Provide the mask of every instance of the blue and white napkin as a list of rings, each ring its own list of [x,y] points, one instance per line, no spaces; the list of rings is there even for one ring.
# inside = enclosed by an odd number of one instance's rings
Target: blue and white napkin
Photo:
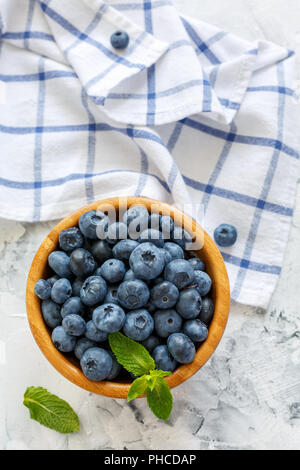
[[[266,41],[248,42],[224,32],[213,26],[180,16],[170,0],[116,0],[105,2],[98,0],[0,0],[1,27],[0,54],[0,216],[23,221],[39,221],[59,218],[92,201],[114,195],[143,195],[181,205],[186,203],[203,204],[205,209],[204,228],[211,234],[220,223],[235,224],[239,234],[237,244],[222,251],[229,273],[233,299],[250,305],[267,306],[279,276],[293,212],[299,155],[299,110],[294,94],[294,57],[292,52]],[[118,28],[127,31],[131,39],[126,51],[113,50],[109,39]]]

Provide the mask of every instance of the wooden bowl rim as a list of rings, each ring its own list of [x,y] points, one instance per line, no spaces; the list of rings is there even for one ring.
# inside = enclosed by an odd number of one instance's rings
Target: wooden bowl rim
[[[209,258],[208,271],[212,272],[215,304],[215,311],[213,319],[209,327],[209,334],[207,340],[198,348],[194,361],[189,364],[178,367],[171,376],[165,379],[171,388],[178,386],[197,372],[209,359],[217,347],[223,335],[228,319],[230,304],[230,292],[228,276],[223,259],[216,245],[209,235],[189,216],[167,203],[143,197],[128,196],[109,198],[94,202],[77,210],[57,224],[42,242],[33,260],[28,276],[26,291],[26,305],[29,324],[34,338],[41,351],[56,370],[73,383],[89,392],[115,398],[126,398],[130,387],[130,383],[113,382],[109,381],[95,382],[88,380],[80,369],[65,356],[56,349],[51,340],[51,335],[43,319],[40,305],[40,301],[34,292],[34,285],[41,278],[47,264],[48,256],[57,246],[59,232],[65,228],[77,225],[80,215],[89,210],[95,210],[102,206],[111,204],[116,207],[126,199],[128,207],[138,204],[144,204],[149,208],[152,204],[157,204],[161,213],[172,213],[175,221],[184,221],[185,227],[200,230],[204,233],[204,245],[203,250]],[[218,281],[216,282],[216,272]]]

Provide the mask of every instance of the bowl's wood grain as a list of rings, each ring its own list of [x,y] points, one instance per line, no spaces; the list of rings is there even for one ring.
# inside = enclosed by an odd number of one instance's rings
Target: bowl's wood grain
[[[34,292],[35,283],[40,279],[48,276],[49,270],[47,263],[48,256],[57,246],[60,231],[78,224],[79,216],[88,210],[99,209],[103,210],[111,205],[119,209],[119,204],[124,206],[124,198],[112,198],[93,203],[77,211],[63,220],[50,232],[41,245],[32,263],[28,277],[26,296],[27,315],[32,333],[40,349],[52,365],[64,376],[72,382],[82,388],[94,393],[117,398],[126,398],[130,386],[130,382],[92,382],[85,377],[76,361],[67,357],[59,352],[51,342],[51,332],[44,323],[41,311],[40,301]],[[190,364],[180,366],[171,376],[166,378],[170,387],[174,387],[185,381],[199,370],[211,356],[217,347],[224,332],[229,314],[230,300],[230,292],[227,272],[221,255],[217,247],[210,237],[204,231],[204,247],[197,252],[206,264],[208,274],[213,278],[213,286],[212,295],[215,305],[215,312],[214,317],[210,325],[208,339],[198,348],[194,361]],[[185,228],[202,233],[202,228],[190,217],[184,214],[175,208],[165,203],[145,198],[133,197],[126,198],[128,206],[139,204],[144,204],[148,209],[155,204],[161,214],[171,214],[176,222],[180,225],[184,219]]]

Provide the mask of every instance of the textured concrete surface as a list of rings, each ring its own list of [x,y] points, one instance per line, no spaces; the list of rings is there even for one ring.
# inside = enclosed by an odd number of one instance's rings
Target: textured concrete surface
[[[40,353],[32,338],[27,324],[24,301],[26,275],[36,249],[53,224],[49,223],[29,225],[0,220],[0,449],[240,449],[300,449],[300,350],[299,346],[300,326],[299,298],[300,258],[300,191],[282,275],[268,312],[264,312],[237,305],[232,306],[229,324],[220,347],[209,362],[197,375],[174,391],[174,411],[168,424],[157,421],[141,399],[128,406],[126,402],[88,394],[71,384],[58,374]],[[248,39],[266,38],[300,52],[300,4],[298,0],[213,0],[176,0],[179,9],[184,13],[215,24]],[[22,406],[23,393],[30,384],[43,386],[67,400],[79,414],[82,425],[80,433],[67,437],[48,430],[28,418],[28,410]]]

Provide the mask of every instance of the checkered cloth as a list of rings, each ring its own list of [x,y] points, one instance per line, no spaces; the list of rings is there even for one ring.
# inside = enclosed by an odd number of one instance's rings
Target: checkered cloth
[[[299,154],[299,112],[293,91],[294,53],[265,41],[250,43],[223,32],[212,26],[179,16],[170,0],[116,0],[105,2],[98,0],[0,0],[1,21],[0,94],[0,145],[2,162],[0,176],[0,216],[23,221],[38,221],[58,218],[91,201],[113,195],[143,195],[177,204],[190,203],[204,204],[206,230],[211,234],[220,223],[232,223],[238,228],[239,237],[235,246],[221,250],[229,272],[233,300],[266,308],[279,276],[293,211]],[[127,31],[130,37],[129,47],[123,51],[113,50],[109,38],[118,28]]]

